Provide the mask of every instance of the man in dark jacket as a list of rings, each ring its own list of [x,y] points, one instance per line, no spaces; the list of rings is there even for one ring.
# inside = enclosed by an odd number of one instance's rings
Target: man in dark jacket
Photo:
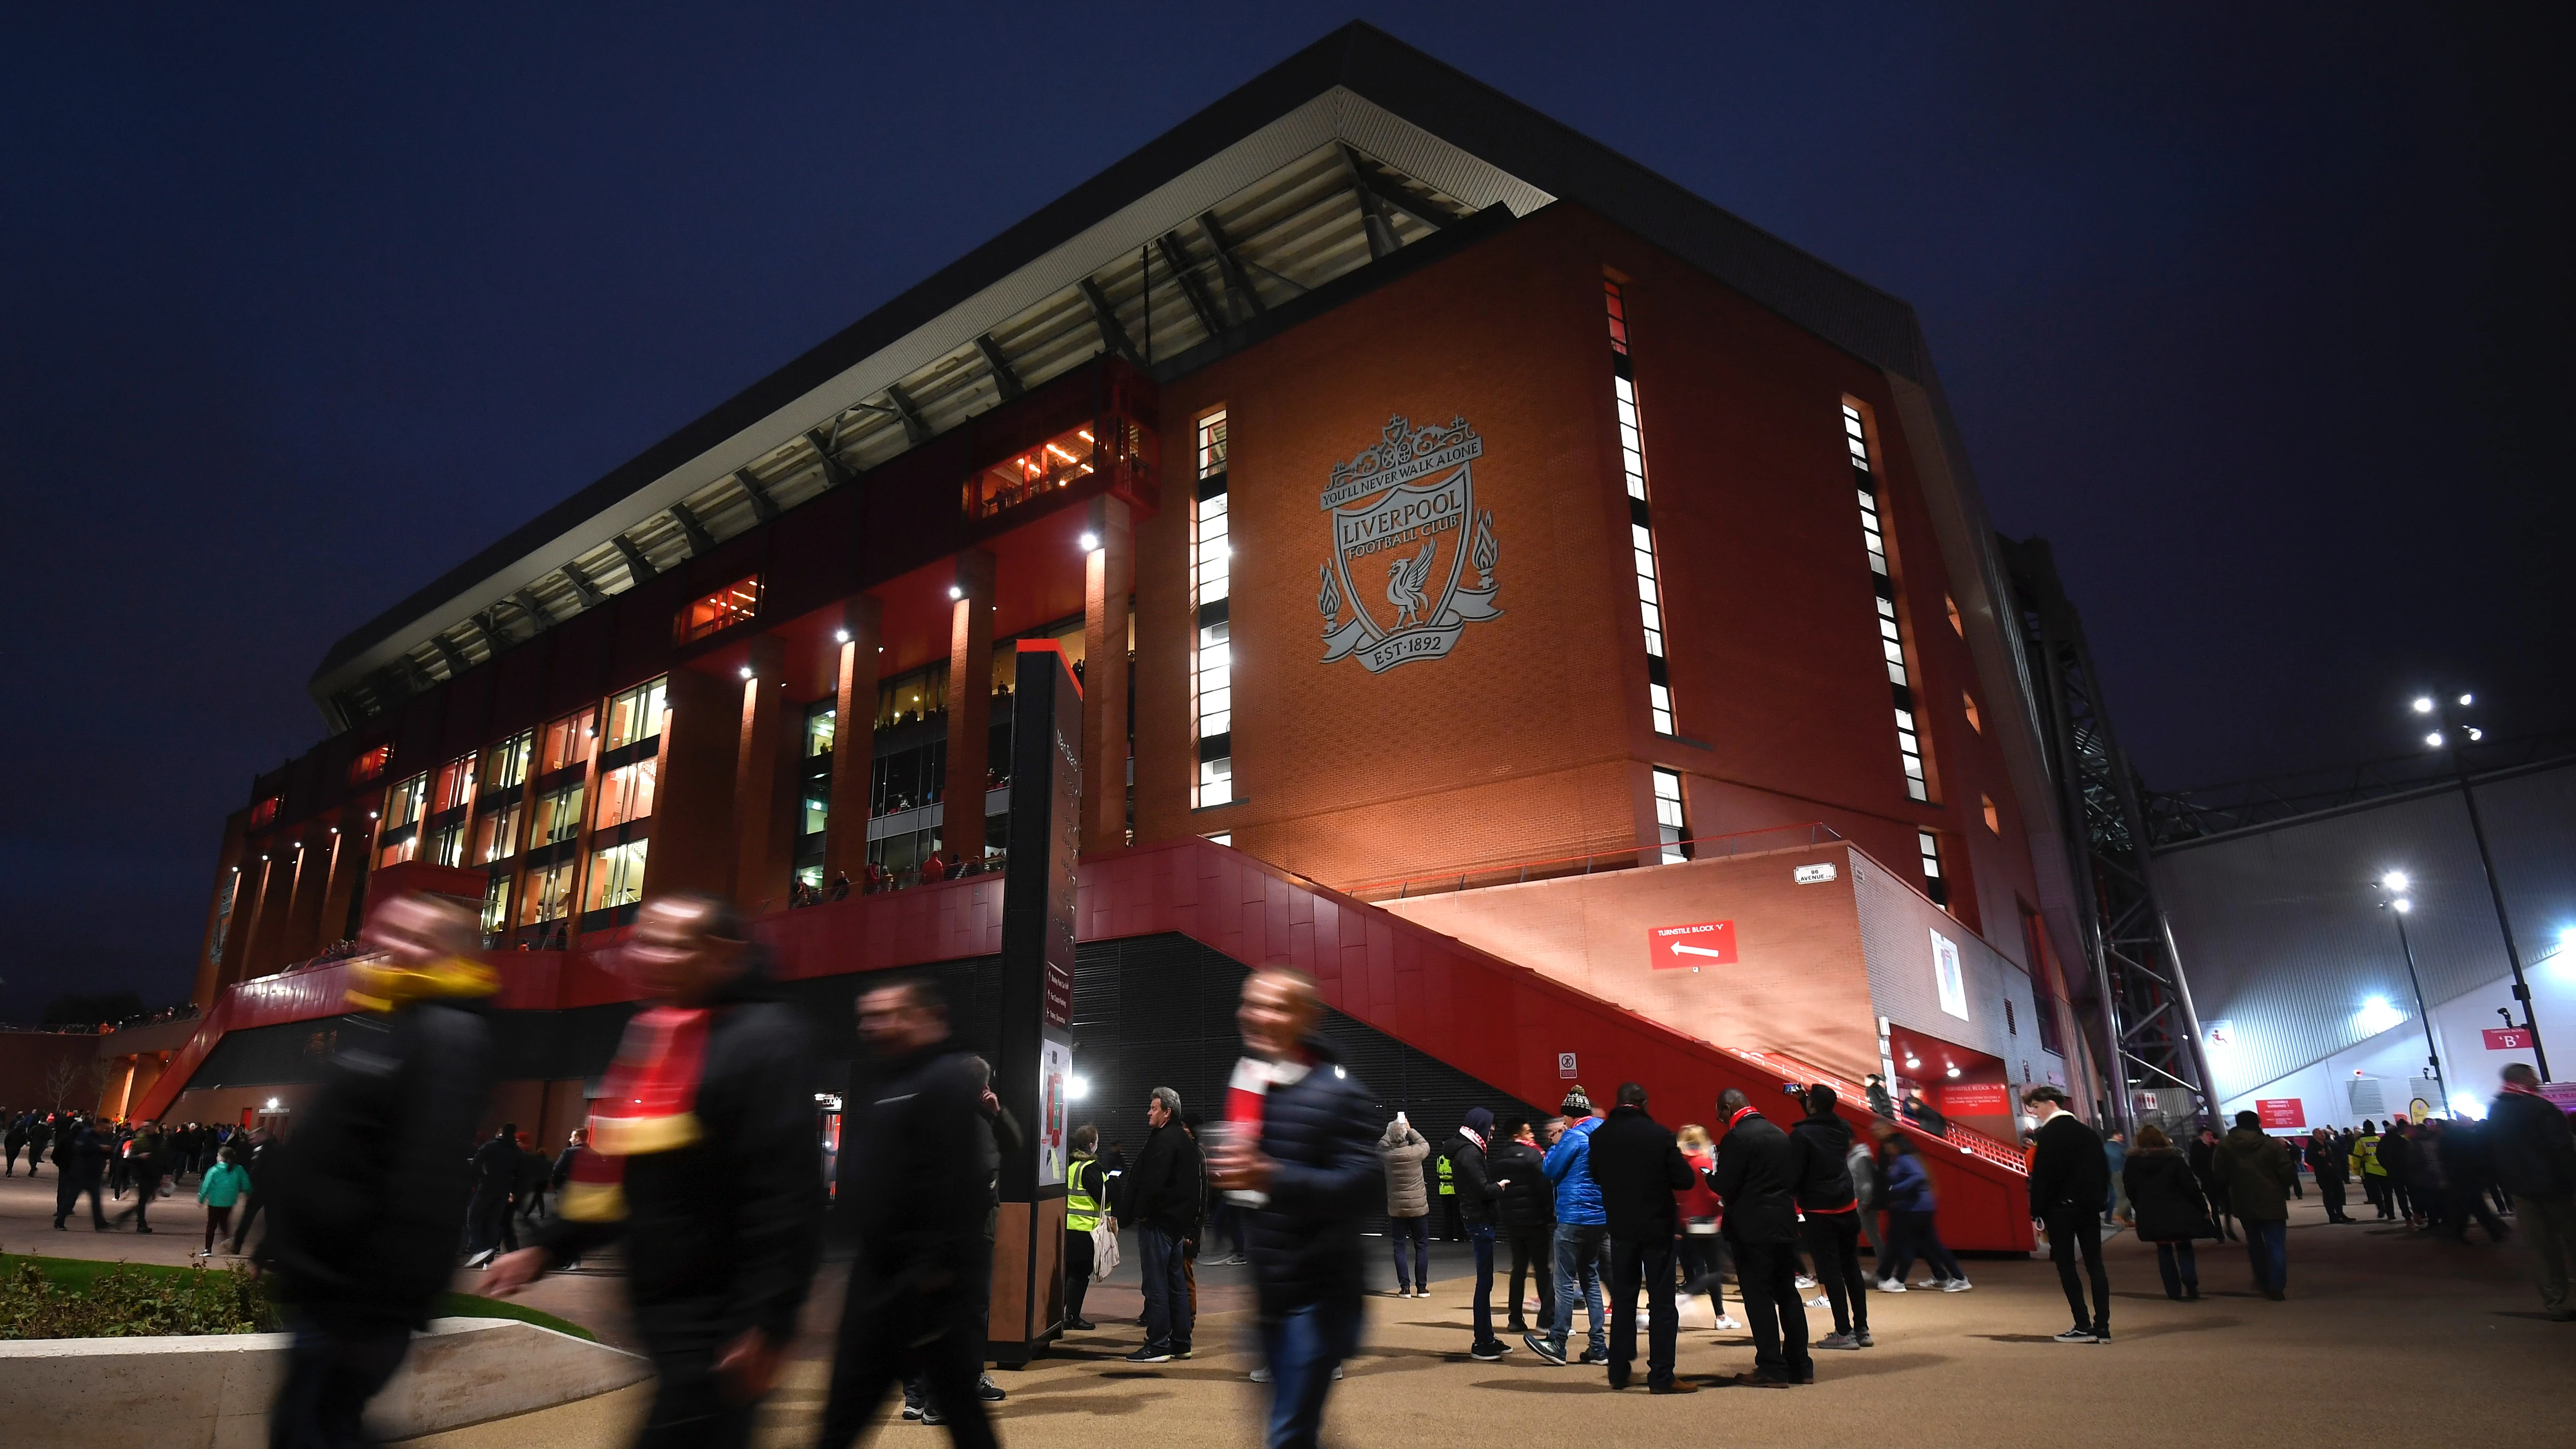
[[[1508,1331],[1516,1335],[1528,1333],[1524,1304],[1524,1275],[1536,1282],[1540,1323],[1552,1323],[1554,1315],[1553,1270],[1553,1190],[1543,1171],[1543,1158],[1532,1123],[1525,1119],[1512,1122],[1510,1139],[1494,1145],[1488,1160],[1488,1173],[1504,1190],[1497,1209],[1502,1234],[1507,1238],[1512,1255],[1508,1288]]]
[[[494,1046],[485,1004],[498,989],[498,976],[468,955],[480,942],[472,910],[448,898],[412,894],[379,902],[361,939],[374,958],[350,966],[349,1003],[367,1015],[342,1018],[341,1041],[291,1143],[277,1148],[259,1183],[272,1199],[260,1256],[273,1267],[290,1310],[294,1340],[272,1413],[271,1441],[282,1446],[354,1446],[366,1442],[359,1420],[367,1400],[390,1378],[450,1281],[457,1230],[468,1195],[468,1156],[494,1073]]]
[[[2229,1199],[2242,1225],[2258,1291],[2276,1302],[2286,1297],[2286,1228],[2288,1189],[2297,1173],[2285,1146],[2261,1131],[2258,1113],[2240,1110],[2231,1131],[2214,1152],[2214,1166],[2227,1185]]]
[[[1816,1275],[1827,1292],[1836,1330],[1815,1344],[1820,1349],[1855,1350],[1873,1345],[1867,1318],[1866,1283],[1858,1257],[1861,1211],[1849,1164],[1853,1133],[1837,1112],[1839,1097],[1831,1087],[1819,1084],[1806,1093],[1807,1116],[1790,1129],[1797,1204],[1803,1215],[1802,1232]]]
[[[512,1221],[511,1204],[518,1182],[520,1167],[515,1123],[505,1123],[476,1149],[472,1158],[475,1182],[468,1209],[468,1266],[480,1266],[504,1250],[515,1251],[520,1247]]]
[[[2056,1338],[2071,1343],[2109,1342],[2107,1280],[2101,1255],[2099,1207],[2108,1190],[2107,1162],[2099,1135],[2065,1109],[2069,1098],[2055,1086],[2038,1086],[2023,1094],[2024,1105],[2038,1123],[2029,1177],[2030,1215],[2049,1238],[2051,1255],[2075,1319],[2075,1327]],[[2076,1266],[2079,1256],[2090,1284],[2093,1308],[2089,1316]]]
[[[1146,1115],[1152,1131],[1127,1179],[1128,1220],[1138,1229],[1138,1255],[1142,1284],[1145,1343],[1127,1358],[1132,1363],[1159,1363],[1191,1355],[1193,1326],[1184,1246],[1198,1234],[1202,1162],[1196,1142],[1181,1120],[1181,1098],[1169,1087],[1155,1087],[1150,1096]]]
[[[747,1442],[759,1403],[776,1380],[819,1257],[824,1202],[813,1118],[814,1074],[801,1015],[766,994],[766,970],[733,904],[721,898],[681,892],[646,901],[623,955],[646,995],[647,1007],[631,1020],[590,1125],[592,1147],[533,1246],[495,1260],[486,1291],[509,1292],[558,1263],[621,1240],[626,1246],[628,1294],[659,1382],[638,1443],[656,1449],[736,1449]]]
[[[56,1125],[53,1159],[57,1167],[56,1208],[53,1225],[56,1230],[66,1230],[66,1219],[74,1210],[82,1193],[90,1198],[94,1231],[110,1231],[110,1224],[103,1211],[101,1197],[109,1150],[107,1141],[94,1129],[94,1123],[67,1119]]]
[[[2330,1224],[2347,1224],[2353,1221],[2345,1212],[2349,1168],[2346,1150],[2324,1126],[2315,1128],[2303,1148],[2303,1154],[2320,1187],[2320,1194]]]
[[[2503,1069],[2503,1087],[2491,1105],[2485,1127],[2487,1155],[2496,1178],[2513,1199],[2516,1222],[2532,1254],[2536,1281],[2546,1313],[2556,1321],[2576,1321],[2576,1303],[2570,1300],[2570,1270],[2576,1270],[2576,1139],[2564,1110],[2541,1093],[2537,1072],[2518,1062]]]
[[[1250,1212],[1247,1237],[1257,1289],[1258,1330],[1274,1398],[1265,1442],[1269,1449],[1315,1449],[1326,1400],[1340,1363],[1356,1349],[1362,1314],[1361,1221],[1380,1199],[1382,1172],[1374,1148],[1375,1101],[1313,1029],[1323,1010],[1312,980],[1291,968],[1270,965],[1250,975],[1243,988],[1237,1020],[1247,1051],[1227,1095],[1225,1139],[1210,1164],[1213,1184]]]
[[[1497,1205],[1505,1190],[1495,1183],[1490,1171],[1487,1148],[1495,1121],[1491,1110],[1479,1106],[1468,1110],[1458,1134],[1439,1147],[1438,1154],[1451,1165],[1452,1198],[1461,1215],[1476,1263],[1476,1283],[1473,1291],[1471,1357],[1485,1361],[1498,1360],[1509,1348],[1494,1335],[1491,1306]]]
[[[1716,1166],[1706,1180],[1723,1201],[1722,1232],[1734,1252],[1741,1291],[1756,1349],[1755,1369],[1735,1381],[1751,1387],[1783,1387],[1814,1382],[1814,1365],[1808,1350],[1803,1300],[1797,1285],[1796,1159],[1788,1136],[1756,1112],[1744,1092],[1729,1088],[1718,1098],[1718,1115],[1724,1125],[1716,1144]]]
[[[147,1121],[138,1127],[131,1138],[125,1156],[129,1180],[137,1192],[136,1201],[116,1217],[114,1225],[121,1228],[126,1218],[133,1217],[138,1234],[154,1233],[148,1222],[148,1209],[159,1196],[161,1180],[167,1165],[165,1154],[168,1137],[157,1123]]]
[[[1675,1281],[1674,1252],[1680,1225],[1674,1192],[1690,1188],[1694,1177],[1671,1132],[1650,1118],[1644,1086],[1630,1081],[1619,1086],[1613,1111],[1592,1136],[1588,1167],[1599,1187],[1608,1224],[1611,1262],[1608,1382],[1614,1391],[1628,1386],[1636,1348],[1636,1300],[1641,1284],[1647,1289],[1649,1334],[1648,1386],[1653,1393],[1694,1393],[1698,1386],[1674,1378],[1678,1315],[1671,1286]]]

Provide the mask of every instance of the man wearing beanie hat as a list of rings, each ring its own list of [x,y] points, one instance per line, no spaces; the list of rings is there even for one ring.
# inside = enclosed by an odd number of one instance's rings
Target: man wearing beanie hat
[[[1790,1129],[1796,1202],[1803,1216],[1801,1232],[1832,1309],[1836,1331],[1817,1341],[1814,1347],[1833,1351],[1871,1347],[1864,1279],[1858,1257],[1860,1208],[1848,1162],[1853,1130],[1837,1115],[1838,1095],[1828,1086],[1816,1085],[1806,1093],[1807,1116]]]
[[[1476,1279],[1474,1292],[1472,1358],[1489,1361],[1498,1359],[1509,1349],[1494,1335],[1490,1303],[1496,1230],[1494,1203],[1502,1196],[1503,1186],[1491,1180],[1487,1157],[1494,1121],[1493,1113],[1481,1106],[1468,1109],[1459,1133],[1439,1149],[1452,1165],[1454,1194],[1474,1252]]]
[[[1598,1185],[1589,1171],[1590,1137],[1602,1123],[1579,1084],[1563,1098],[1562,1109],[1567,1120],[1546,1153],[1542,1167],[1555,1189],[1555,1315],[1546,1332],[1526,1335],[1524,1341],[1544,1360],[1557,1366],[1566,1363],[1574,1306],[1579,1297],[1587,1309],[1590,1342],[1582,1362],[1607,1362],[1608,1350],[1603,1294],[1607,1257],[1607,1218]]]

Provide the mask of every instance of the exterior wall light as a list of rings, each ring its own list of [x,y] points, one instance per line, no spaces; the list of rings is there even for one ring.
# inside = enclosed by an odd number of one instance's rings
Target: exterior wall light
[[[1086,532],[1080,537],[1080,547],[1084,552],[1096,551],[1101,545],[1099,537],[1096,533]]]

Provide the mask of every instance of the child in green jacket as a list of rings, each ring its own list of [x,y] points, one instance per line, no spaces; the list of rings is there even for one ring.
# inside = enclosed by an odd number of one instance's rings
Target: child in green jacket
[[[250,1175],[237,1161],[235,1149],[228,1146],[221,1153],[221,1162],[202,1176],[197,1196],[208,1212],[204,1249],[197,1255],[200,1259],[210,1257],[216,1238],[228,1229],[234,1206],[250,1187]]]

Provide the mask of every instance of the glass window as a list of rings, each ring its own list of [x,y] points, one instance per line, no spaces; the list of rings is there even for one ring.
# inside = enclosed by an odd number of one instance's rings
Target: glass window
[[[1658,768],[1653,771],[1653,789],[1661,850],[1659,858],[1662,863],[1676,863],[1688,859],[1688,837],[1680,775],[1674,771]]]
[[[468,831],[466,824],[461,821],[434,831],[426,857],[432,864],[453,868],[461,866],[464,862],[463,852]]]
[[[596,828],[605,829],[652,814],[659,761],[648,758],[606,773],[600,785],[600,807]]]
[[[1197,468],[1199,477],[1204,478],[1227,472],[1227,413],[1222,409],[1202,417],[1197,428]]]
[[[1980,714],[1974,699],[1963,691],[1962,699],[1964,716],[1972,729],[1982,732],[1982,726]]]
[[[544,730],[538,755],[537,772],[543,776],[584,762],[588,756],[591,738],[595,733],[596,708],[587,708],[579,712],[548,724]]]
[[[910,673],[880,686],[876,728],[882,730],[920,721],[928,716],[944,712],[948,667],[943,663]]]
[[[809,759],[830,755],[834,749],[837,708],[827,708],[806,717],[803,755]]]
[[[983,518],[1074,484],[1096,472],[1098,451],[1092,427],[1086,424],[1061,434],[1020,455],[983,469],[965,483],[963,503],[968,518]]]
[[[388,743],[375,746],[361,754],[352,762],[348,776],[349,783],[354,786],[368,782],[380,776],[390,761],[392,746]]]
[[[1943,869],[1939,837],[1934,831],[1918,829],[1918,845],[1925,884],[1925,894],[1937,904],[1948,908],[1948,885]]]
[[[812,792],[809,787],[809,792],[803,797],[801,817],[801,834],[810,835],[824,832],[827,828],[829,812],[829,802],[827,797]]]
[[[585,786],[575,783],[541,796],[537,804],[533,845],[553,844],[573,838],[581,828]]]
[[[392,787],[388,792],[381,828],[385,833],[413,825],[421,818],[428,785],[428,776],[424,774],[414,776]]]
[[[603,748],[613,750],[659,736],[668,679],[658,678],[618,694],[610,701],[608,735]]]
[[[1230,569],[1232,555],[1226,469],[1227,416],[1221,411],[1202,417],[1198,426],[1199,481],[1193,519],[1193,599],[1196,623],[1194,649],[1194,726],[1199,763],[1191,804],[1202,809],[1232,801],[1231,720]]]
[[[1982,817],[1989,832],[2000,834],[1999,812],[1992,796],[1981,796]]]
[[[278,816],[281,804],[281,797],[271,796],[258,801],[251,810],[248,828],[256,830],[274,823]]]
[[[533,746],[533,732],[524,732],[492,746],[483,753],[484,762],[482,787],[485,792],[516,790],[524,784]]]
[[[1605,298],[1612,349],[1614,398],[1624,483],[1629,499],[1632,564],[1648,666],[1650,719],[1655,733],[1667,735],[1678,733],[1666,661],[1665,619],[1643,451],[1640,413],[1628,347],[1629,337],[1623,290],[1618,280],[1605,279]]]
[[[603,910],[633,904],[640,900],[649,840],[638,840],[593,852],[587,899],[584,909],[588,911]]]
[[[380,850],[377,864],[379,869],[408,861],[414,858],[417,853],[421,842],[415,829],[404,832],[399,839],[389,842]]]
[[[511,878],[505,873],[494,877],[488,883],[481,918],[481,929],[486,939],[497,936],[508,929]]]
[[[575,870],[574,862],[565,862],[528,871],[519,922],[529,925],[560,919],[567,914]]]
[[[471,863],[482,865],[509,858],[519,852],[518,835],[522,806],[514,798],[498,809],[487,812],[476,823]]]
[[[754,618],[757,614],[761,598],[762,582],[759,576],[753,575],[738,580],[690,602],[679,613],[676,631],[679,644],[692,643]]]
[[[439,770],[433,797],[432,813],[441,813],[470,804],[473,797],[477,756],[469,755],[450,762]]]

